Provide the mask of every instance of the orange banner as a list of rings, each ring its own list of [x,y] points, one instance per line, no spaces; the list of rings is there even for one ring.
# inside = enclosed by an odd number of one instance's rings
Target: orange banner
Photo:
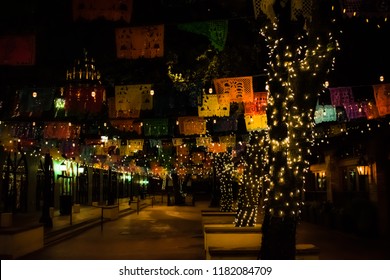
[[[390,93],[389,95],[390,89],[390,84],[380,84],[378,85],[373,85],[374,95],[377,109],[378,109],[379,116],[384,116],[388,114],[390,114]]]
[[[214,80],[214,85],[216,89],[217,94],[229,94],[230,98],[230,102],[252,102],[254,97],[253,96],[253,89],[252,76],[248,76],[246,77],[224,78]]]
[[[187,117],[178,117],[180,133],[185,135],[204,134],[206,133],[206,120],[201,117],[191,116]]]
[[[252,102],[245,102],[245,115],[255,115],[266,114],[267,100],[267,92],[254,92],[254,97]]]
[[[116,39],[117,57],[120,58],[132,59],[145,58],[149,58],[164,57],[164,25],[156,25],[154,26],[136,27],[116,28]]]
[[[227,151],[227,148],[226,143],[210,143],[208,147],[208,152],[215,153],[222,153]]]

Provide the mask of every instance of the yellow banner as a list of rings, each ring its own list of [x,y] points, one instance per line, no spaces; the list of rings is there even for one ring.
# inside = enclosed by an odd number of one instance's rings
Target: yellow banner
[[[263,130],[268,128],[267,123],[267,115],[263,114],[265,115],[255,115],[251,116],[249,115],[245,116],[245,122],[247,131],[256,131]]]
[[[198,115],[201,117],[211,117],[215,116],[220,117],[229,116],[230,114],[230,100],[226,98],[226,94],[221,96],[219,99],[217,94],[204,94],[203,97],[202,102],[202,106],[198,106]]]

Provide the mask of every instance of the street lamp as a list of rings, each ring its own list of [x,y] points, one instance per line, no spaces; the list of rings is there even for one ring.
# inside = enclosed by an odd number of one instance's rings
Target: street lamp
[[[362,157],[360,157],[357,163],[357,165],[356,167],[359,175],[363,176],[367,176],[369,173],[369,167],[368,162],[364,159],[363,155]]]

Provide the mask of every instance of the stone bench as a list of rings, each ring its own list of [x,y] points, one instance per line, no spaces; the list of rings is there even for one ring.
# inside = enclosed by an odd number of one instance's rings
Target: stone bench
[[[260,246],[253,246],[251,247],[209,247],[207,253],[207,258],[205,259],[212,260],[255,260],[259,259]],[[312,244],[296,244],[296,260],[319,260],[319,248]]]
[[[31,225],[25,225],[18,227],[14,227],[0,228],[0,254],[1,258],[8,259],[15,259],[33,252],[43,248],[44,246],[44,230],[43,225],[38,223]]]

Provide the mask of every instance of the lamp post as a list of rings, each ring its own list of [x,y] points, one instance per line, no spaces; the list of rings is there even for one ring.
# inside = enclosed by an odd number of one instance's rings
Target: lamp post
[[[54,225],[53,224],[52,218],[50,214],[50,208],[52,205],[53,186],[52,181],[52,177],[53,167],[52,160],[50,154],[46,154],[44,160],[43,170],[44,174],[43,198],[43,202],[42,215],[40,221],[40,222],[44,223],[44,226],[50,228]]]
[[[363,156],[361,157],[360,157],[357,163],[357,166],[356,166],[358,174],[361,176],[367,176],[369,173],[369,168],[370,168],[368,163]]]
[[[73,192],[72,187],[73,185],[72,180],[72,176],[68,176],[67,173],[67,167],[65,161],[61,163],[60,168],[61,174],[60,174],[56,177],[61,180],[61,184],[60,205],[60,213],[61,215],[65,215],[69,214],[70,216],[70,223],[72,226],[72,212],[73,196],[72,198]]]

